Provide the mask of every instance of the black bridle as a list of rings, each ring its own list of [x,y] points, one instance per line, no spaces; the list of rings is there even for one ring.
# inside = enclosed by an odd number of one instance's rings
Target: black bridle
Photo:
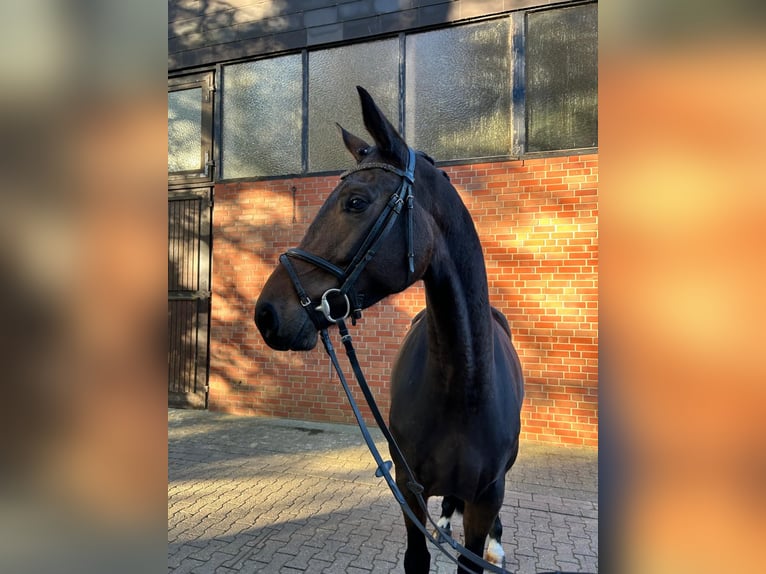
[[[403,206],[408,209],[407,234],[408,283],[414,271],[413,222],[414,195],[413,190],[416,152],[408,147],[407,167],[404,171],[388,164],[372,162],[360,165],[342,174],[341,180],[355,172],[371,169],[382,169],[399,175],[402,179],[400,187],[390,198],[349,265],[344,270],[325,259],[301,249],[290,249],[279,257],[279,261],[287,270],[302,306],[320,333],[324,347],[339,378],[367,446],[377,465],[375,477],[383,477],[406,516],[448,559],[457,564],[459,560],[442,547],[445,543],[479,567],[497,574],[512,574],[508,571],[490,563],[461,545],[432,519],[422,494],[425,489],[416,479],[401,450],[391,433],[377,405],[359,364],[345,320],[351,315],[353,322],[361,316],[362,296],[356,292],[355,284],[364,268],[373,257],[400,214]],[[391,453],[400,461],[403,474],[407,479],[407,487],[416,499],[423,513],[434,529],[435,537],[416,516],[390,473],[392,461],[384,461],[373,440],[355,400],[339,362],[322,317],[328,322],[337,326],[355,377],[376,422],[388,443]],[[298,274],[291,262],[292,257],[309,263],[333,275],[340,281],[341,287],[327,289],[316,306],[303,287]],[[335,304],[329,299],[337,297]]]
[[[341,179],[362,170],[380,169],[393,173],[401,177],[402,181],[398,189],[390,198],[347,267],[343,269],[323,258],[298,248],[290,249],[279,257],[279,261],[286,269],[296,290],[301,304],[311,318],[318,330],[323,328],[321,316],[332,324],[351,316],[354,323],[360,317],[363,304],[363,296],[356,291],[356,283],[363,270],[377,252],[383,240],[393,227],[404,206],[407,208],[407,239],[408,281],[414,272],[413,221],[414,198],[412,189],[416,159],[416,152],[409,147],[406,170],[402,170],[389,164],[374,162],[362,164],[341,174]],[[299,259],[309,263],[334,276],[340,281],[340,288],[330,288],[321,296],[318,306],[313,302],[302,285],[299,276],[292,263],[291,258]]]

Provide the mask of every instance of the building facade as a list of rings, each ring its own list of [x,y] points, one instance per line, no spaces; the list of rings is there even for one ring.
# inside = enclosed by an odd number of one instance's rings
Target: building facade
[[[178,0],[169,2],[169,166],[169,402],[247,414],[352,423],[343,392],[321,348],[308,353],[278,353],[265,346],[253,322],[254,304],[280,253],[297,244],[342,172],[352,165],[334,123],[365,138],[355,86],[365,86],[411,146],[429,153],[448,174],[473,217],[483,245],[492,303],[507,315],[527,382],[521,429],[525,439],[595,447],[598,439],[598,234],[597,3],[526,0],[361,0],[255,1]],[[389,367],[413,316],[426,304],[420,283],[366,311],[353,333],[359,357],[382,411],[387,412]]]

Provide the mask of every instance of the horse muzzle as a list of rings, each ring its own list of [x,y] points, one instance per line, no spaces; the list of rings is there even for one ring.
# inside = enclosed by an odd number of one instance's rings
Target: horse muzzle
[[[296,298],[291,285],[283,280],[276,272],[266,284],[256,303],[254,313],[254,321],[267,345],[274,350],[283,351],[307,351],[313,349],[318,342],[317,329]]]
[[[313,349],[318,341],[316,329],[303,311],[294,319],[287,319],[284,314],[279,312],[277,306],[267,301],[259,300],[256,305],[254,319],[263,339],[271,349],[282,351],[308,351]]]

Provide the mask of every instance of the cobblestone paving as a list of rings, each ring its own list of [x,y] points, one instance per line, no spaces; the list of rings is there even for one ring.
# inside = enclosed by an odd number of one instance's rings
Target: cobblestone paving
[[[175,573],[214,574],[255,573],[378,574],[403,571],[405,532],[401,511],[383,480],[374,476],[374,465],[357,427],[308,422],[232,416],[214,412],[170,409],[168,416],[168,571]],[[508,571],[527,574],[543,571],[598,572],[597,451],[522,443],[517,464],[509,471],[501,517],[504,529],[503,540]],[[432,573],[455,573],[455,566],[431,546]],[[429,500],[432,517],[438,518],[441,498]],[[372,433],[382,454],[389,452],[380,434]],[[461,541],[462,524],[453,524],[453,535]]]

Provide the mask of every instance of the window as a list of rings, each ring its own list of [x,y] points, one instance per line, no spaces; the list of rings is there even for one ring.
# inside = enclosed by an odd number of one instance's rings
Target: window
[[[226,179],[281,176],[342,170],[352,161],[342,145],[335,123],[365,139],[366,134],[360,115],[355,85],[363,85],[410,144],[440,161],[471,161],[522,156],[527,153],[554,153],[597,146],[597,4],[593,2],[508,13],[500,17],[427,31],[401,33],[396,37],[337,47],[312,50],[255,61],[225,65],[222,71],[222,177]],[[174,106],[190,117],[198,112],[180,96]],[[197,134],[178,131],[178,146]],[[187,156],[178,152],[178,162],[187,161]]]
[[[413,147],[425,150],[438,161],[510,155],[510,111],[511,107],[509,18],[410,35],[406,40],[405,136]]]
[[[367,89],[392,123],[399,127],[399,42],[397,38],[317,51],[309,53],[308,78],[308,121],[309,125],[308,144],[308,171],[313,172],[343,169],[353,165],[353,160],[343,145],[335,124],[339,123],[346,129],[364,139],[368,139],[361,116],[358,96],[355,86],[360,85]]]
[[[529,13],[527,17],[526,49],[527,53],[526,72],[526,92],[527,152],[592,147],[597,146],[597,4],[587,4],[572,7]]]
[[[300,54],[295,54],[225,67],[223,75],[222,166],[223,178],[259,177],[300,173],[302,165],[302,58]]]
[[[169,81],[168,92],[168,179],[172,182],[208,181],[212,179],[212,74],[195,74],[179,78],[174,78]]]
[[[173,91],[168,93],[168,173],[191,171],[199,171],[201,167],[202,113],[202,88],[197,87],[188,89]]]

